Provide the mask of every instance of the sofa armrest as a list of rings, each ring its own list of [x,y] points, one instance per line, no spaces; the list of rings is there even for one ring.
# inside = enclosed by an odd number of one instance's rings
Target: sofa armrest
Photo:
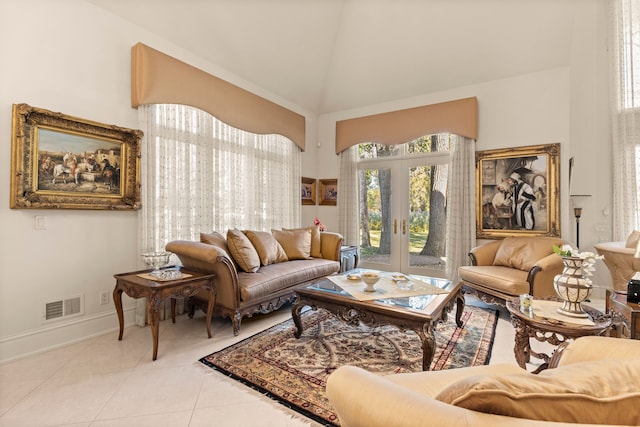
[[[495,258],[496,253],[502,242],[501,240],[497,240],[480,245],[474,248],[469,252],[469,256],[473,265],[481,266],[492,265]]]
[[[446,427],[451,426],[470,426],[466,416],[467,410],[438,401],[433,398],[413,391],[393,383],[383,377],[353,366],[344,366],[339,368],[328,377],[326,385],[326,393],[328,398],[338,414],[341,425],[345,427],[372,427],[379,426],[412,427],[429,425]]]
[[[231,261],[227,253],[220,247],[213,245],[199,242],[182,240],[177,240],[168,243],[164,248],[169,252],[175,253],[181,261],[183,266],[200,271],[210,272],[214,272],[214,264],[220,262]]]
[[[321,244],[321,249],[322,257],[329,260],[340,261],[340,252],[343,240],[343,236],[341,234],[332,232],[320,232]]]
[[[640,340],[623,339],[603,336],[583,336],[571,342],[562,350],[556,363],[556,366],[561,366],[573,363],[598,360],[637,359],[640,352]]]
[[[553,253],[539,260],[529,271],[527,280],[530,284],[530,294],[534,296],[546,297],[550,295],[555,295],[555,291],[553,285],[553,279],[556,275],[561,273],[563,269],[563,265],[562,258],[556,254]]]

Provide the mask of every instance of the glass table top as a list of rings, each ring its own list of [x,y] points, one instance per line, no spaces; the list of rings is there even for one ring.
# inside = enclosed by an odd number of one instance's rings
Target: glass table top
[[[423,310],[435,299],[447,294],[436,294],[432,295],[425,295],[397,298],[386,298],[374,300],[381,303],[404,308],[409,308],[419,310]],[[333,294],[343,296],[347,298],[353,298],[349,293],[345,291],[339,286],[330,280],[320,280],[306,287],[306,289],[314,290]],[[451,290],[452,286],[452,282],[446,279],[423,276],[405,274],[410,280],[420,282],[445,290]],[[357,274],[366,271],[373,271],[356,269],[343,273],[343,275],[350,274]],[[391,274],[393,273],[381,272]]]

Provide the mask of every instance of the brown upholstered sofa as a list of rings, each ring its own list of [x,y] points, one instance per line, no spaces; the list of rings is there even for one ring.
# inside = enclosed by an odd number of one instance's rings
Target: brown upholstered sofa
[[[231,318],[235,336],[239,333],[241,318],[258,313],[268,313],[279,308],[294,298],[294,289],[316,279],[340,271],[340,250],[343,239],[339,233],[320,232],[314,227],[294,230],[274,230],[270,232],[230,229],[225,237],[219,233],[201,234],[199,242],[181,240],[169,242],[166,246],[166,250],[176,254],[184,266],[195,270],[215,273],[216,298],[213,315]],[[191,315],[195,306],[201,307],[206,311],[209,293],[201,292],[190,299]]]
[[[525,371],[513,364],[489,365],[438,371],[429,371],[382,376],[353,366],[341,366],[328,377],[326,391],[329,400],[337,412],[341,427],[494,427],[529,426],[568,427],[604,425],[640,425],[640,386],[635,379],[640,377],[640,341],[596,336],[577,339],[556,352],[551,362],[552,368],[537,375]]]
[[[554,276],[562,272],[563,266],[561,257],[553,252],[553,245],[561,246],[565,243],[561,238],[547,237],[507,237],[501,240],[493,241],[481,245],[471,250],[469,254],[472,265],[459,267],[459,276],[466,292],[475,293],[482,301],[504,305],[506,300],[522,294],[530,294],[536,297],[544,297],[556,295],[552,284]]]

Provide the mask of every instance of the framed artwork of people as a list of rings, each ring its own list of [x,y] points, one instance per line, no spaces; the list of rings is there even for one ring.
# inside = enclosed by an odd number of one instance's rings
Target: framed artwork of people
[[[480,151],[476,152],[476,237],[494,239],[510,236],[560,236],[559,207],[559,163],[560,143]]]

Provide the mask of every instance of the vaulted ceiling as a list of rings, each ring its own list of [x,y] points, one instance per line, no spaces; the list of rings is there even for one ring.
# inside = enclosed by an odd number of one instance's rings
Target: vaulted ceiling
[[[148,30],[233,74],[301,107],[318,114],[344,110],[569,65],[573,24],[582,0],[86,0]]]

